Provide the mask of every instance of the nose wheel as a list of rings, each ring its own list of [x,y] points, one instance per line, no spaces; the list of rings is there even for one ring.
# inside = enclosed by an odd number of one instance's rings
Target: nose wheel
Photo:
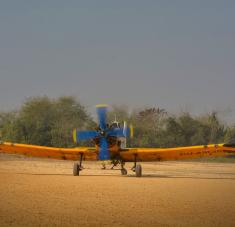
[[[123,175],[127,175],[127,170],[124,168],[121,169],[121,174]]]

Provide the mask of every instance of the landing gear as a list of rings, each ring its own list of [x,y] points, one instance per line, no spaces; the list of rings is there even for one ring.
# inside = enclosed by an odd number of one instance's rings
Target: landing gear
[[[73,175],[75,176],[79,176],[80,172],[82,169],[82,163],[83,157],[83,153],[81,153],[80,156],[80,162],[78,163],[74,163],[73,170]]]
[[[80,171],[83,169],[82,165],[83,157],[83,153],[80,153],[80,161],[75,163],[74,162],[73,170],[73,174],[74,176],[78,176],[80,175]],[[139,164],[137,164],[137,154],[135,154],[134,157],[134,166],[130,169],[134,172],[135,172],[136,177],[141,177],[142,175],[142,166]],[[125,162],[121,160],[119,160],[121,165],[121,174],[123,175],[127,175],[127,170],[128,169],[124,168]]]
[[[120,161],[121,165],[121,174],[123,175],[127,175],[127,171],[124,167],[125,163],[126,162]]]
[[[73,170],[73,175],[75,176],[79,176],[81,170],[82,170],[79,164],[80,163],[74,163]]]
[[[136,177],[141,177],[142,175],[142,166],[139,164],[137,164],[137,156],[135,153],[134,160],[134,165],[131,169],[134,173],[135,171]]]
[[[121,164],[121,161],[119,160],[114,160],[112,161],[113,167],[112,165],[111,169],[115,169],[113,168],[115,167],[119,164]]]
[[[127,175],[127,170],[124,168],[121,169],[121,174],[123,175]]]
[[[139,164],[137,164],[135,169],[136,177],[141,177],[142,175],[142,166]]]

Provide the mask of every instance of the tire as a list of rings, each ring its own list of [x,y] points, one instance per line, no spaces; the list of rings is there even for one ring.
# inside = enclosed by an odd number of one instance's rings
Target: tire
[[[136,177],[141,177],[142,175],[142,166],[139,164],[137,164],[135,169]]]
[[[80,171],[80,167],[78,163],[74,163],[73,170],[73,175],[75,176],[79,176]]]
[[[127,171],[124,167],[122,170],[121,168],[121,174],[123,175],[127,175]]]

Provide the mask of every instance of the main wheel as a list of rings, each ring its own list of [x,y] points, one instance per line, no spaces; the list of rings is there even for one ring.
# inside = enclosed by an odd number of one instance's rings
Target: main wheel
[[[121,169],[121,174],[123,175],[127,175],[127,170],[124,168]]]
[[[135,169],[136,177],[141,177],[142,175],[142,166],[139,164],[137,164]]]
[[[74,163],[73,170],[73,175],[75,176],[79,176],[80,170],[80,165],[78,163]]]

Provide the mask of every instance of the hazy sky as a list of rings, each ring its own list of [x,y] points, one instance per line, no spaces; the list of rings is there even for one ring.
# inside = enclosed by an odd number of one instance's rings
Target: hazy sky
[[[0,110],[7,110],[20,106],[26,97],[44,95],[55,97],[62,95],[75,95],[86,105],[90,107],[98,103],[119,104],[125,104],[134,107],[153,105],[173,111],[188,110],[196,114],[218,109],[228,119],[235,121],[235,0],[163,0],[159,1],[155,0],[86,0],[82,1],[62,0],[0,0]]]

